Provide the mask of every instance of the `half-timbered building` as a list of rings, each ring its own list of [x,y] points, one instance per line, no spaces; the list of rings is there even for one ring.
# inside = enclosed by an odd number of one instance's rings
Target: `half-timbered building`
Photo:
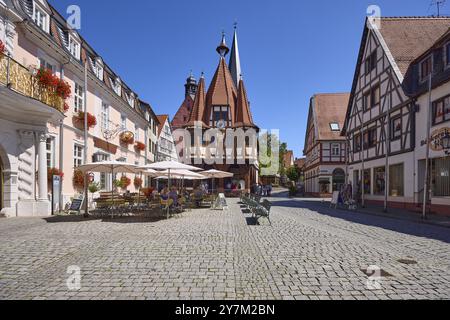
[[[238,185],[248,191],[259,181],[259,168],[256,145],[259,129],[253,120],[247,93],[241,71],[240,57],[238,47],[237,33],[235,29],[232,48],[228,65],[225,59],[230,51],[223,36],[217,50],[220,57],[218,65],[208,89],[203,73],[197,84],[193,77],[189,78],[186,85],[185,100],[176,114],[172,124],[175,129],[175,140],[180,160],[208,169],[215,169],[233,173],[234,177],[229,179],[221,180],[217,186],[220,191],[225,190],[227,185]],[[187,131],[190,135],[189,140],[185,135]],[[242,141],[237,136],[243,137]]]
[[[334,94],[316,94],[311,99],[309,110],[304,155],[306,156],[305,163],[305,192],[310,195],[317,196],[328,196],[334,191],[339,191],[345,182],[346,143],[345,138],[340,135],[345,119],[345,113],[349,98],[349,93],[336,93]]]
[[[364,203],[378,202],[392,206],[413,207],[418,195],[416,176],[418,172],[417,163],[414,152],[417,145],[416,136],[417,128],[426,126],[426,122],[417,122],[419,108],[411,88],[411,82],[408,76],[412,63],[435,43],[450,27],[450,19],[446,18],[382,18],[375,21],[368,19],[365,25],[343,132],[348,140],[348,180],[352,183],[355,196]],[[429,64],[421,66],[428,72]],[[428,110],[426,105],[421,107]]]

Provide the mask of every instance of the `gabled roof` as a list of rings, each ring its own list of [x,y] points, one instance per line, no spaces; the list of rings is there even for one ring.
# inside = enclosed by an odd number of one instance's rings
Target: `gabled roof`
[[[184,126],[189,120],[191,112],[193,108],[194,101],[189,94],[188,94],[180,107],[172,120],[172,127],[175,128],[180,128]]]
[[[375,33],[391,63],[399,81],[403,82],[405,76],[412,63],[424,53],[440,38],[447,32],[450,26],[450,18],[446,17],[383,17],[379,19],[380,24],[379,29],[374,29]],[[364,55],[366,42],[369,35],[369,20],[366,18],[355,71],[349,103],[346,114],[346,121],[349,119],[353,103],[354,95],[359,79],[360,66]],[[340,134],[344,135],[346,132],[346,122]]]
[[[450,18],[446,17],[387,17],[381,19],[380,28],[379,30],[397,65],[403,76],[405,75],[411,63],[418,57],[426,51],[440,38],[449,30],[450,24]]]
[[[344,140],[345,138],[340,135],[340,131],[332,131],[331,124],[334,123],[338,123],[341,131],[345,121],[345,117],[350,95],[349,93],[330,93],[328,94],[317,94],[313,96],[312,103],[313,121],[315,121],[315,126],[318,133],[317,140]]]
[[[157,118],[159,122],[158,129],[158,137],[159,137],[162,131],[164,126],[168,120],[169,119],[169,115],[157,115]]]

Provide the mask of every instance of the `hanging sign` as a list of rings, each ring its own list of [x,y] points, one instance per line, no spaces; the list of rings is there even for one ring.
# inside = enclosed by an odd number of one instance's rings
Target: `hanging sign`
[[[435,130],[431,135],[430,144],[430,148],[434,151],[443,151],[442,138],[448,134],[450,134],[450,128],[440,128],[442,129]]]

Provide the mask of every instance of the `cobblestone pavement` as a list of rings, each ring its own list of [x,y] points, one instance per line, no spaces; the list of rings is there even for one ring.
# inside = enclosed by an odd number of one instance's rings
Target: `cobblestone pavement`
[[[0,219],[0,299],[303,299],[450,299],[450,229],[378,217],[332,210],[319,201],[291,200],[282,197],[273,199],[272,227],[265,221],[255,226],[249,215],[243,214],[237,200],[230,200],[229,211],[194,210],[171,220],[152,221],[126,218],[104,221],[73,218],[41,219]],[[81,271],[81,289],[70,291],[66,284],[69,266],[78,266]],[[368,276],[363,272],[371,265],[380,266],[384,271],[378,285],[368,289]],[[401,259],[410,260],[416,264],[400,263]]]

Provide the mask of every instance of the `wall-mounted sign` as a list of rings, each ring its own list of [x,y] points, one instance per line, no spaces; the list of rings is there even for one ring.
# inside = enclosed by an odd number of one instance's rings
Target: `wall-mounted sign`
[[[442,139],[445,135],[450,134],[450,128],[443,128],[436,130],[431,134],[430,147],[433,151],[443,151]]]

